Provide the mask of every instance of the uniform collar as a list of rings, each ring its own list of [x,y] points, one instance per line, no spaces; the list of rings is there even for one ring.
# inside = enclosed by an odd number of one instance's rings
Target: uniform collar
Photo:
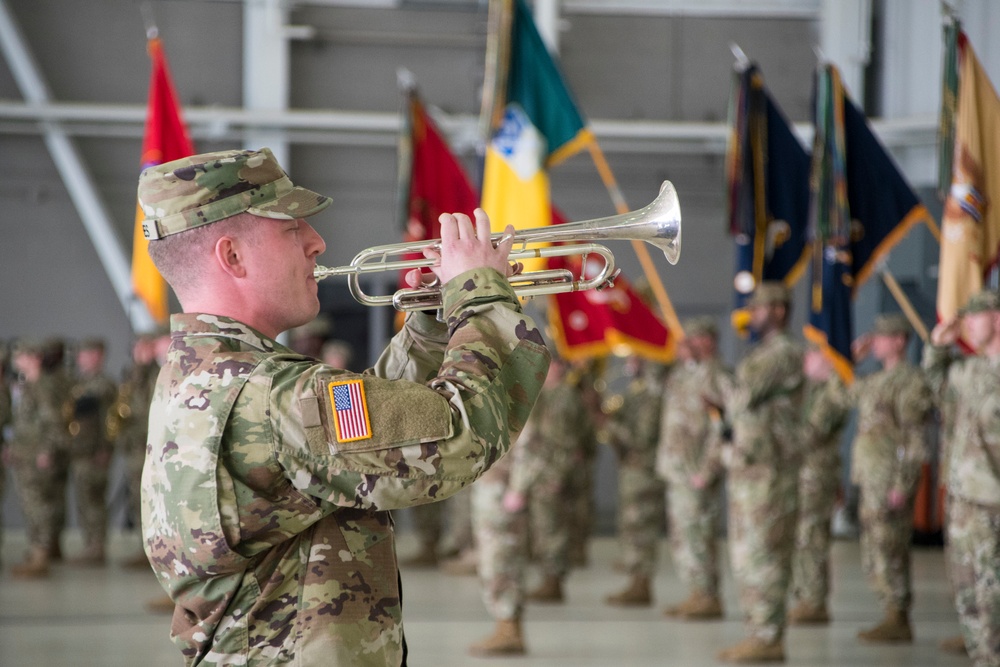
[[[289,349],[251,327],[237,320],[223,316],[200,313],[183,313],[171,315],[171,338],[188,337],[223,337],[238,340],[242,345],[268,352],[290,352]]]

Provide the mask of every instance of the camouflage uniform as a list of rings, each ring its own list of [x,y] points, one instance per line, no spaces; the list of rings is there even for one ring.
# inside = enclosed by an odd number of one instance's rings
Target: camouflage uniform
[[[927,458],[926,425],[932,405],[930,392],[921,370],[901,361],[891,369],[880,371],[858,380],[852,388],[858,409],[858,424],[852,452],[852,481],[859,486],[861,495],[860,515],[862,564],[872,586],[886,609],[906,611],[911,607],[910,545],[913,529],[913,503],[922,465]],[[903,508],[890,508],[887,498],[890,491],[902,492],[906,499]]]
[[[585,462],[584,447],[588,439],[593,439],[594,428],[579,387],[566,381],[568,376],[558,386],[543,390],[531,415],[531,427],[525,438],[525,465],[530,472],[529,496],[530,536],[532,550],[538,560],[543,579],[550,582],[562,580],[569,571],[569,552],[572,527],[570,514],[577,500],[579,490],[573,483],[576,474]]]
[[[108,430],[108,418],[117,394],[115,383],[103,374],[78,377],[71,391],[73,402],[73,418],[69,425],[72,473],[77,495],[77,508],[86,547],[93,554],[103,554],[108,522],[107,502],[108,470],[112,448]]]
[[[660,536],[664,509],[664,482],[655,474],[655,461],[660,432],[660,420],[662,405],[664,367],[647,362],[638,375],[628,386],[621,404],[611,416],[607,425],[610,444],[618,458],[619,505],[618,512],[618,537],[624,571],[633,576],[651,577],[655,573],[658,540]]]
[[[66,396],[61,378],[46,373],[35,382],[21,382],[16,389],[12,416],[13,434],[10,446],[21,507],[25,516],[28,541],[31,548],[53,556],[65,521],[65,466],[60,463],[66,456],[67,425],[62,398]],[[38,465],[39,457],[45,455],[49,460],[49,465],[43,468]]]
[[[689,361],[676,364],[666,381],[659,445],[656,463],[657,472],[666,482],[666,506],[669,513],[669,532],[674,566],[682,583],[693,597],[700,596],[717,599],[719,595],[719,568],[717,554],[717,540],[721,525],[722,481],[721,444],[718,429],[713,427],[705,398],[722,405],[725,393],[731,388],[732,375],[717,358],[703,361]],[[697,475],[705,482],[700,489],[691,481]]]
[[[726,402],[727,416],[731,423],[733,435],[732,454],[728,475],[731,559],[750,638],[770,644],[781,640],[786,622],[786,599],[791,577],[791,561],[795,543],[798,474],[804,450],[801,419],[804,383],[802,347],[782,331],[773,333],[751,349],[736,370],[734,388]]]
[[[0,454],[2,454],[5,444],[6,434],[10,426],[12,414],[11,395],[4,374],[4,367],[5,359],[0,354]],[[0,456],[0,546],[2,546],[3,525],[2,514],[2,510],[5,493],[6,471],[2,456]]]
[[[116,424],[118,448],[125,464],[126,488],[128,497],[127,520],[138,529],[141,510],[140,502],[142,470],[146,454],[150,404],[160,367],[155,361],[147,364],[132,364],[125,371],[124,380],[118,389],[118,399],[113,411],[117,417]]]
[[[527,494],[529,485],[525,467],[525,438],[531,426],[527,426],[513,446],[509,455],[502,459],[488,471],[472,487],[472,516],[478,550],[478,572],[484,603],[492,618],[498,621],[516,621],[522,617],[525,597],[525,576],[528,558],[527,540],[528,536],[528,516],[526,511],[510,512],[503,506],[503,497],[509,491]]]
[[[948,502],[947,507],[948,571],[955,594],[955,601],[968,653],[976,667],[997,667],[1000,663],[1000,519],[1000,373],[1000,358],[980,356],[962,357],[945,347],[925,346],[923,363],[929,380],[939,393],[946,392],[954,396],[954,426],[949,443],[947,469]],[[969,306],[1000,311],[1000,300],[995,293],[980,293]]]
[[[150,423],[150,450],[143,473],[143,525],[147,554],[164,587],[177,603],[171,632],[189,665],[268,664],[295,660],[298,664],[401,664],[405,654],[392,526],[387,510],[443,499],[465,487],[501,457],[523,424],[543,381],[548,356],[539,333],[519,309],[508,282],[493,270],[481,270],[459,275],[444,287],[445,328],[424,315],[411,315],[372,373],[360,375],[338,371],[297,355],[233,319],[187,313],[173,318],[173,342],[154,394]],[[364,390],[368,434],[356,440],[341,431],[335,409],[341,399],[334,388],[339,381]]]
[[[841,436],[848,420],[851,405],[846,387],[835,373],[827,382],[807,381],[805,403],[805,441],[808,448],[800,470],[798,483],[799,505],[795,552],[793,558],[793,599],[803,606],[803,610],[825,610],[829,594],[831,521],[840,480],[841,462],[839,452]]]

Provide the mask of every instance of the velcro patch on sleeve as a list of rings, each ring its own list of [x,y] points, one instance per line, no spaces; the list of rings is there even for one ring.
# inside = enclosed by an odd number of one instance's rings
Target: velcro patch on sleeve
[[[321,412],[328,453],[337,454],[368,452],[445,439],[452,436],[451,408],[447,399],[437,392],[421,384],[399,380],[388,380],[372,376],[350,375],[350,379],[331,377],[320,378]]]
[[[336,437],[338,443],[345,443],[368,439],[372,437],[371,423],[364,388],[364,382],[360,379],[329,382],[327,388],[329,394]]]

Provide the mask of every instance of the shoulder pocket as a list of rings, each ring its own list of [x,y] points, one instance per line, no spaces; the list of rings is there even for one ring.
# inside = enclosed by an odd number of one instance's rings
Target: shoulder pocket
[[[447,400],[437,392],[423,385],[407,381],[391,381],[371,376],[346,375],[316,378],[320,420],[328,453],[372,451],[446,439],[452,434],[451,411]]]

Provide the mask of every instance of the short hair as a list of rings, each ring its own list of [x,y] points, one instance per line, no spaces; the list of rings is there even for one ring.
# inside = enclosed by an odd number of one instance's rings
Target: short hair
[[[243,212],[213,223],[151,241],[148,245],[149,255],[162,276],[178,293],[187,291],[198,284],[202,275],[202,266],[205,256],[213,253],[215,244],[224,236],[238,237],[250,244],[256,243],[259,237],[258,232],[262,220],[256,216]]]

